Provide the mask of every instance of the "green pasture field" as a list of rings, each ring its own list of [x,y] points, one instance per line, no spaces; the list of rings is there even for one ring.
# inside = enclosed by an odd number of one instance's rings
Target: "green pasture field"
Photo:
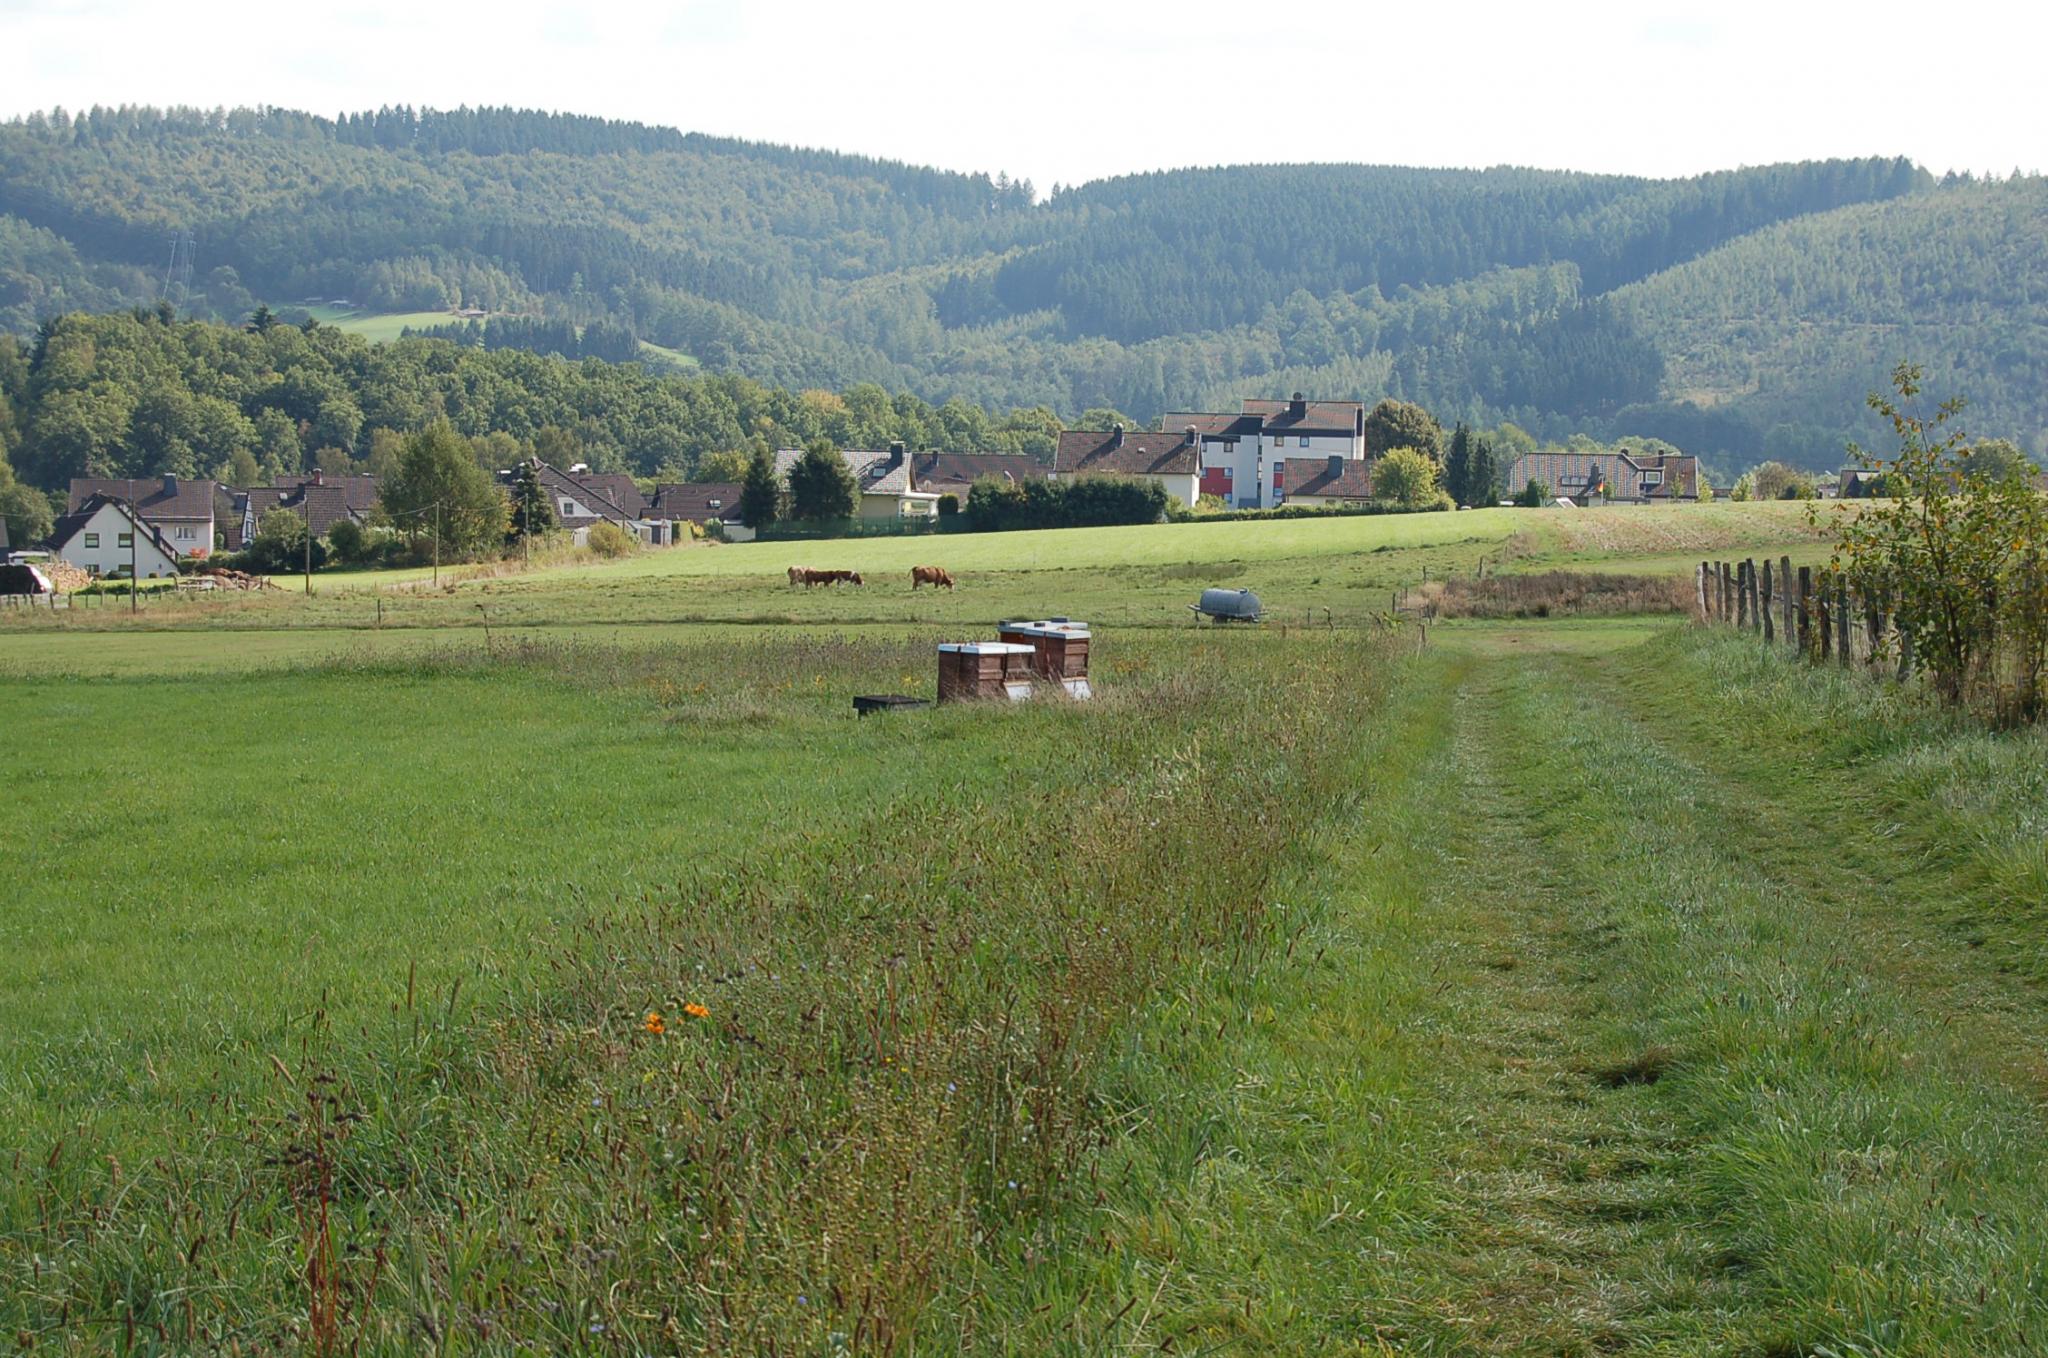
[[[1290,610],[1493,562],[1523,572],[1814,548],[1781,506],[1674,508],[1105,531],[1031,564],[984,555],[1005,538],[848,543],[863,571],[959,544],[957,593],[789,591],[786,548],[699,548],[452,585],[160,605],[0,625],[0,748],[15,806],[0,839],[0,1333],[35,1351],[1692,1354],[1933,1355],[2048,1351],[2048,1119],[2039,1097],[2047,1039],[2048,737],[1975,728],[1913,693],[1658,616],[1351,626],[1197,626],[1181,606],[1204,583],[1250,583]],[[1095,703],[940,708],[855,720],[855,692],[931,693],[933,641],[1027,610],[1095,619]],[[1187,568],[1187,541],[1225,543]]]
[[[1120,627],[1194,626],[1189,606],[1210,585],[1256,590],[1276,623],[1368,625],[1418,582],[1481,570],[1515,573],[1561,569],[1683,575],[1699,555],[1784,554],[1815,561],[1826,549],[1797,504],[1714,505],[1555,511],[1488,510],[1459,513],[1169,525],[916,538],[689,546],[640,553],[626,559],[520,571],[516,565],[444,568],[438,590],[425,570],[316,573],[310,602],[298,577],[277,576],[278,590],[148,602],[137,618],[111,606],[12,617],[0,613],[0,666],[12,641],[42,629],[327,628],[618,626],[704,622],[799,625],[907,624],[976,630],[1005,617],[1071,616]],[[865,585],[792,589],[785,572],[794,564],[859,570]],[[955,591],[913,590],[908,571],[914,564],[942,564],[959,582]]]
[[[657,344],[643,339],[639,342],[641,349],[645,352],[680,367],[693,368],[699,366],[699,361],[695,356],[678,349]]]
[[[455,323],[458,319],[447,309],[406,312],[373,312],[360,309],[344,309],[325,304],[310,306],[295,306],[294,309],[304,310],[321,323],[380,342],[398,339],[406,328],[421,329]]]

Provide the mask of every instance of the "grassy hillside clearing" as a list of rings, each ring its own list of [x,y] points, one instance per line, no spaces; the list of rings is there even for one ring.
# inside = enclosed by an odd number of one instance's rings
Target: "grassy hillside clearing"
[[[377,312],[321,305],[290,308],[305,311],[321,323],[379,342],[397,340],[407,328],[422,329],[454,323],[458,318],[448,309],[405,312]]]

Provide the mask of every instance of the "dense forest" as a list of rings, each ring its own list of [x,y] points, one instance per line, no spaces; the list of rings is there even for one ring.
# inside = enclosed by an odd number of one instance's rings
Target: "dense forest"
[[[2023,379],[2048,357],[2048,181],[1936,181],[1903,159],[1764,166],[1671,181],[1508,168],[1472,171],[1342,165],[1215,168],[1135,175],[1037,195],[1029,183],[589,118],[513,110],[388,109],[330,119],[290,111],[121,108],[39,114],[0,124],[0,327],[27,338],[52,315],[168,302],[178,315],[240,323],[261,305],[292,321],[312,302],[345,298],[363,313],[486,311],[420,328],[472,352],[689,363],[770,388],[910,391],[934,407],[1120,409],[1137,416],[1301,389],[1332,397],[1403,397],[1481,425],[1511,420],[1543,437],[1653,435],[1704,453],[1724,468],[1772,455],[1813,467],[1836,465],[1846,436],[1870,437],[1859,403],[1896,360],[1914,357],[1978,404],[1978,428],[2042,450],[2048,394]],[[634,466],[670,464],[682,453],[625,450]]]
[[[443,419],[509,464],[521,445],[541,448],[552,461],[663,479],[687,479],[709,454],[804,444],[822,438],[847,447],[881,447],[898,438],[921,449],[1013,452],[1049,459],[1061,425],[1050,408],[1018,409],[1000,418],[959,399],[938,406],[870,384],[795,393],[730,374],[656,374],[642,365],[583,361],[419,337],[378,344],[329,326],[262,323],[237,327],[178,319],[167,307],[108,314],[71,314],[44,324],[30,343],[0,335],[0,461],[31,486],[60,492],[76,476],[213,476],[244,486],[316,466],[328,471],[379,470],[401,435]]]

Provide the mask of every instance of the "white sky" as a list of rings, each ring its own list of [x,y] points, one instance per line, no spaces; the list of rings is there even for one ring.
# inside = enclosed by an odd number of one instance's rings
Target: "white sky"
[[[275,104],[329,115],[391,103],[541,107],[1031,178],[1039,189],[1129,171],[1225,162],[1342,161],[1437,165],[1515,164],[1666,175],[1826,155],[1904,154],[1935,170],[2037,171],[2048,163],[2039,63],[2048,45],[2048,7],[2039,3],[1753,3],[1371,3],[1065,0],[1003,5],[961,0],[820,0],[537,3],[533,0],[341,0],[328,6],[261,0],[0,0],[0,115],[98,103]]]

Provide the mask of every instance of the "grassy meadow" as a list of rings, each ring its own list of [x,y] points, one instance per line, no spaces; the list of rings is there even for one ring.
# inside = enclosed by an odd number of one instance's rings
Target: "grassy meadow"
[[[1314,1353],[1928,1356],[2048,1350],[2048,948],[2048,739],[1969,726],[1919,696],[1686,626],[1651,575],[1691,556],[1823,549],[1785,506],[1452,515],[680,550],[604,565],[322,591],[0,620],[0,751],[22,808],[0,832],[0,1324],[24,1351],[148,1353]],[[930,693],[932,644],[1027,611],[1092,618],[1098,700],[851,716],[854,692]],[[1183,605],[1208,582],[1256,587],[1283,625],[1222,630],[1189,622]],[[1369,620],[1396,589],[1465,609],[1427,630]],[[865,591],[789,591],[789,561],[869,572]],[[929,558],[962,578],[950,596],[887,578]],[[1507,587],[1478,596],[1438,588],[1485,557]],[[1337,628],[1291,618],[1358,599]]]
[[[5,644],[46,629],[369,629],[474,627],[653,626],[693,623],[979,626],[1002,617],[1066,615],[1124,628],[1190,627],[1189,605],[1210,585],[1254,589],[1278,622],[1369,625],[1405,592],[1428,580],[1489,573],[1583,572],[1685,574],[1700,555],[1770,552],[1818,562],[1827,550],[1800,504],[1596,508],[1578,512],[1501,510],[787,543],[706,544],[524,571],[515,564],[445,568],[435,589],[426,570],[317,573],[309,604],[300,577],[279,577],[275,592],[147,600],[137,616],[109,601],[62,615],[0,613],[0,666],[11,654],[49,656],[55,652]],[[785,573],[791,564],[858,569],[865,585],[792,590]],[[960,582],[956,591],[912,590],[909,569],[926,563],[943,564]]]

